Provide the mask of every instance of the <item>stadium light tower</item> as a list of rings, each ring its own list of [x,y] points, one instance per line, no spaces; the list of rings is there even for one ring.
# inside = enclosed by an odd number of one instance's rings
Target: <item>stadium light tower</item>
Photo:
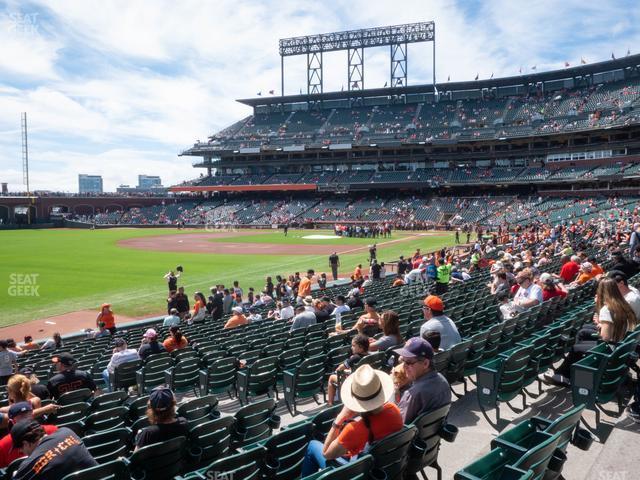
[[[27,193],[30,194],[29,175],[28,146],[27,127],[27,115],[25,111],[21,115],[21,126],[22,148],[23,177],[23,182],[26,186]]]
[[[433,21],[337,32],[298,37],[279,39],[279,51],[281,58],[281,95],[284,95],[284,57],[288,56],[307,55],[307,94],[323,93],[323,52],[347,51],[348,67],[348,91],[364,89],[364,48],[390,46],[390,87],[407,86],[407,77],[408,67],[407,56],[409,43],[432,42],[433,48],[433,85],[435,90],[436,77],[435,66],[435,23]]]

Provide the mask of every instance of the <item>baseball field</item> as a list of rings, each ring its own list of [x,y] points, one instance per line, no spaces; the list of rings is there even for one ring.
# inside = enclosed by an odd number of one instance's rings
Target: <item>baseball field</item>
[[[250,286],[261,291],[266,276],[285,275],[311,268],[329,275],[328,256],[334,251],[339,252],[341,264],[340,277],[349,277],[357,263],[367,264],[369,243],[377,242],[379,261],[393,261],[401,254],[410,255],[419,247],[424,253],[453,244],[453,234],[428,232],[394,232],[391,238],[336,238],[329,230],[290,230],[287,237],[279,230],[249,230],[229,231],[117,228],[100,230],[82,230],[66,229],[11,231],[0,232],[3,247],[0,251],[0,326],[4,327],[74,312],[96,310],[102,302],[111,303],[115,314],[136,318],[164,313],[167,288],[163,275],[180,264],[185,270],[178,284],[184,286],[191,300],[195,291],[203,291],[206,296],[210,286],[219,283],[230,285],[236,279],[246,291]],[[88,318],[86,327],[92,327],[92,320]]]

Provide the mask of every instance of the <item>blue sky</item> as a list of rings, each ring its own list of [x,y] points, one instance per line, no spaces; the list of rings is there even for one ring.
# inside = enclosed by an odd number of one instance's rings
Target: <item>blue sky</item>
[[[167,185],[197,176],[189,157],[176,157],[179,151],[251,113],[250,109],[233,101],[280,88],[280,62],[277,47],[279,38],[332,31],[431,20],[436,22],[438,80],[472,80],[478,72],[481,77],[513,75],[536,64],[538,71],[562,68],[565,61],[578,65],[581,57],[592,63],[640,49],[640,1],[524,1],[518,0],[420,1],[346,0],[322,2],[302,0],[266,1],[71,1],[0,1],[0,181],[8,181],[12,191],[22,191],[20,112],[28,112],[31,188],[77,192],[77,173],[102,174],[106,190],[114,190],[120,184],[136,184],[138,174],[159,174]],[[409,45],[409,84],[427,83],[431,77],[431,45]],[[388,49],[371,49],[365,53],[366,87],[382,87],[388,74]],[[339,90],[346,82],[346,51],[325,55],[325,90]],[[285,61],[286,93],[296,93],[305,86],[305,59],[291,56]]]

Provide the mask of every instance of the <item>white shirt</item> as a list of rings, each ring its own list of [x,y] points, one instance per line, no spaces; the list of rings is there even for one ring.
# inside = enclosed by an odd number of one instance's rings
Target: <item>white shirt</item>
[[[521,300],[528,300],[533,299],[537,300],[539,304],[543,303],[543,295],[542,290],[536,283],[531,283],[531,285],[525,289],[521,285],[514,297],[514,303],[519,305]]]
[[[294,317],[295,313],[293,308],[292,306],[289,306],[282,308],[279,313],[279,317],[283,320],[287,320]]]
[[[128,349],[121,351],[113,353],[111,360],[107,366],[107,370],[112,373],[114,372],[115,368],[119,365],[123,363],[140,359],[138,352],[134,349]]]
[[[629,287],[631,291],[627,293],[624,297],[627,302],[633,310],[637,320],[640,320],[640,294],[637,289],[633,287]]]
[[[336,325],[342,324],[341,323],[341,315],[342,313],[350,311],[350,307],[348,305],[344,304],[342,305],[336,306],[336,307],[332,313],[335,317],[336,321]]]

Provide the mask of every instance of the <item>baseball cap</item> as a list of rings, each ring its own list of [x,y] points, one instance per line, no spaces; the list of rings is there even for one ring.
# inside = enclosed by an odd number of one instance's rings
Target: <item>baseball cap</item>
[[[23,375],[28,377],[34,374],[34,370],[30,367],[24,367],[19,370],[19,373]]]
[[[589,262],[584,262],[581,264],[581,268],[584,270],[591,271],[593,267],[593,265]]]
[[[442,311],[444,310],[444,304],[440,297],[439,297],[435,295],[430,295],[425,298],[423,302],[425,306],[429,307],[431,310]]]
[[[55,363],[60,363],[63,365],[67,366],[71,366],[75,364],[75,360],[74,358],[70,353],[66,352],[62,352],[52,357],[52,362]]]
[[[419,337],[415,337],[408,340],[402,348],[394,350],[394,352],[405,358],[415,358],[419,357],[431,360],[434,355],[433,349],[429,342]]]
[[[116,338],[114,342],[114,346],[118,348],[121,348],[127,345],[125,340],[122,338]]]
[[[170,389],[166,388],[159,388],[152,391],[149,398],[149,402],[152,409],[158,411],[163,411],[168,410],[172,406],[174,401],[174,397],[173,393]]]
[[[154,329],[150,328],[144,333],[143,337],[149,339],[153,338],[157,338],[157,333]]]
[[[232,310],[234,313],[242,314],[243,312],[243,311],[242,307],[233,307]]]
[[[552,275],[549,273],[545,272],[540,275],[539,280],[543,283],[552,283],[553,279]]]
[[[30,402],[26,401],[22,401],[12,405],[9,409],[8,413],[9,419],[14,419],[15,417],[28,412],[32,412],[33,408]]]
[[[39,423],[33,420],[25,420],[17,423],[13,426],[10,432],[14,448],[20,448],[24,439],[28,433],[40,427]]]

